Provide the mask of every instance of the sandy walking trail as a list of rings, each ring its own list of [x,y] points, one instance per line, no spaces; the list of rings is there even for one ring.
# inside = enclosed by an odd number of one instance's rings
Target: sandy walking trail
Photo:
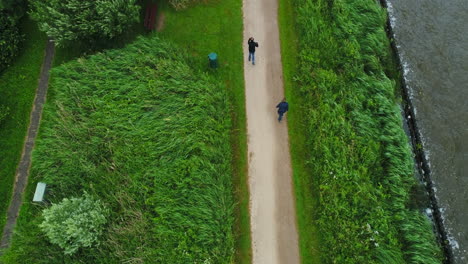
[[[278,5],[277,0],[244,0],[243,4],[244,22],[244,69],[248,134],[249,172],[250,203],[253,261],[254,264],[299,264],[298,238],[296,224],[295,204],[294,200],[287,128],[287,115],[280,124],[277,120],[276,106],[284,96],[279,34],[277,18]],[[259,44],[256,53],[256,65],[254,66],[247,60],[248,54],[247,41],[252,35]]]

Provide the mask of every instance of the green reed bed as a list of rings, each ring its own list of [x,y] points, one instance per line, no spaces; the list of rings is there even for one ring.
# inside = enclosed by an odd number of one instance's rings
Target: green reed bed
[[[147,39],[141,38],[124,49],[110,51],[64,64],[52,70],[49,101],[46,105],[41,129],[34,154],[30,181],[11,249],[0,259],[5,263],[231,263],[234,255],[233,222],[234,224],[230,134],[231,122],[228,97],[224,84],[207,74],[191,69],[191,62],[185,54],[166,41],[153,37]],[[43,181],[50,185],[49,199],[52,203],[61,201],[64,197],[81,196],[84,191],[101,200],[110,211],[100,244],[89,248],[83,248],[71,256],[64,255],[62,249],[50,243],[38,227],[42,220],[41,211],[45,206],[30,203],[36,181]]]
[[[302,263],[317,263],[317,258],[323,263],[441,263],[441,252],[429,221],[423,213],[423,206],[417,206],[412,195],[418,184],[414,176],[412,153],[406,136],[403,130],[399,105],[395,71],[389,70],[392,60],[385,31],[386,12],[374,1],[366,0],[297,0],[290,2],[282,1],[280,12],[282,31],[288,38],[282,37],[287,93],[292,103],[290,121],[292,155],[304,159],[293,163],[297,197]],[[296,131],[303,131],[306,135],[301,135]],[[307,225],[316,225],[311,230]],[[295,37],[299,41],[295,47]],[[309,229],[313,233],[304,233]],[[304,142],[303,147],[297,142]]]

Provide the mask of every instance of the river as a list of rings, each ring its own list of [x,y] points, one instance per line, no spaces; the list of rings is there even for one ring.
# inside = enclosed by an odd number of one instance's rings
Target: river
[[[425,155],[428,160],[436,196],[453,253],[455,264],[468,264],[468,105],[468,0],[387,0],[388,9],[391,23],[395,36],[397,48],[401,59],[409,96],[413,105],[417,124],[420,130]]]

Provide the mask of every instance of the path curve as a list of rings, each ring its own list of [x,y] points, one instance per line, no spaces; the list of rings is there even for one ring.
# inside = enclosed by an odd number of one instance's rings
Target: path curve
[[[20,162],[17,168],[15,182],[12,199],[7,212],[7,218],[2,237],[0,241],[0,256],[3,250],[1,250],[9,247],[10,242],[22,202],[23,193],[27,184],[28,180],[29,171],[31,163],[31,155],[39,127],[44,103],[46,98],[49,76],[49,71],[51,67],[54,54],[54,43],[51,41],[47,41],[44,60],[41,70],[40,77],[30,117],[30,121]]]
[[[250,206],[253,260],[253,264],[300,264],[299,254],[295,207],[289,149],[289,143],[287,127],[287,116],[280,124],[277,120],[276,106],[284,96],[279,33],[277,18],[278,8],[277,0],[243,0],[244,26],[244,69],[248,134]],[[252,36],[260,44],[256,52],[256,66],[247,61],[248,56],[247,39]]]

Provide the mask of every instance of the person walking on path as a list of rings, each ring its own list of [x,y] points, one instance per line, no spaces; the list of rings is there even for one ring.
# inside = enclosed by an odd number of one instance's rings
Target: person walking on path
[[[248,60],[251,61],[252,59],[252,64],[255,65],[255,48],[259,46],[258,43],[259,42],[255,42],[253,37],[250,37],[248,41],[249,51],[249,56]]]
[[[286,98],[285,98],[275,107],[278,108],[278,115],[279,113],[278,121],[281,122],[283,115],[287,112],[289,107],[287,101],[286,103]]]

